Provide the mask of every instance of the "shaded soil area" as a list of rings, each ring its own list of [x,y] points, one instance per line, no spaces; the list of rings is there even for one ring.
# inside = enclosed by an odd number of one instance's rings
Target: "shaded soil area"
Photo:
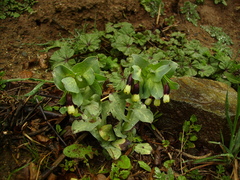
[[[176,24],[172,29],[186,33],[189,39],[198,39],[206,46],[210,47],[216,40],[210,37],[208,33],[198,26],[196,27],[185,19],[184,15],[180,13],[180,7],[184,5],[185,0],[164,0],[165,12],[160,18],[160,25],[155,24],[156,18],[151,17],[140,4],[138,0],[63,0],[53,1],[41,0],[33,6],[34,11],[31,15],[26,13],[17,18],[8,18],[0,21],[0,71],[5,71],[6,74],[4,78],[8,79],[13,78],[32,78],[52,79],[51,71],[45,66],[41,66],[42,59],[48,60],[41,51],[43,48],[40,44],[59,39],[73,36],[75,29],[83,29],[92,30],[96,28],[100,30],[104,30],[105,24],[109,22],[117,23],[126,21],[132,23],[136,29],[149,29],[153,30],[157,28],[162,29],[165,17],[175,16]],[[1,132],[0,138],[1,138],[0,171],[0,179],[7,179],[10,173],[19,168],[23,169],[14,175],[13,179],[33,179],[36,174],[39,162],[43,170],[42,172],[48,173],[49,166],[61,157],[62,150],[64,146],[61,141],[43,119],[43,116],[40,111],[35,111],[34,106],[26,99],[11,98],[8,96],[4,96],[4,92],[0,92],[0,98],[1,110],[8,104],[7,108],[13,111],[10,118],[0,112],[0,120],[4,118],[14,120],[9,126],[9,131]],[[231,47],[234,53],[233,58],[240,61],[240,55],[238,54],[240,47],[240,2],[237,0],[229,0],[227,7],[221,4],[215,5],[213,0],[206,0],[203,5],[199,5],[198,10],[201,18],[197,24],[221,27],[231,37],[234,44]],[[154,147],[154,160],[147,156],[132,155],[132,159],[141,160],[151,163],[157,166],[168,159],[169,153],[163,150],[159,143],[158,134],[154,134],[147,125],[140,125],[139,132],[143,139],[151,143]],[[63,138],[66,143],[69,144],[76,142],[78,137],[72,134],[69,127],[70,127],[72,120],[67,117],[57,113],[53,113],[46,116],[54,124],[60,124],[67,132]],[[97,157],[89,162],[94,168],[95,172],[88,172],[84,164],[74,171],[80,175],[97,173],[104,163],[107,168],[111,165],[110,161]],[[19,84],[11,84],[9,95],[16,95],[21,92],[27,91],[31,83],[27,83]],[[60,97],[62,93],[50,84],[46,84],[41,93],[47,95],[51,95],[55,97]],[[69,179],[78,175],[67,173],[61,169],[57,168],[53,179]],[[148,179],[153,173],[146,173],[136,168],[132,174],[131,179]],[[96,146],[97,142],[92,137],[88,136],[81,139],[84,144]],[[209,153],[209,149],[202,149],[200,156]],[[179,152],[171,150],[173,158],[178,157]],[[49,98],[50,101],[57,104],[58,98]],[[100,179],[100,177],[92,175],[92,179]],[[28,121],[28,125],[21,123]],[[38,159],[38,163],[31,160]],[[25,164],[31,165],[23,168]],[[176,143],[173,138],[171,142]],[[131,153],[125,152],[128,156]],[[41,142],[40,145],[35,142]]]

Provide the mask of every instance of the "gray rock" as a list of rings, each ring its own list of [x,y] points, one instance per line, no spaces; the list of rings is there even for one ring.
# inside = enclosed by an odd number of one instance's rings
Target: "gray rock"
[[[195,114],[198,120],[196,124],[202,125],[202,128],[198,134],[199,142],[207,143],[209,141],[216,141],[221,142],[220,132],[222,132],[224,137],[227,139],[230,137],[229,130],[225,115],[225,104],[226,94],[228,90],[229,95],[230,111],[230,115],[234,117],[236,111],[237,99],[237,92],[226,84],[212,80],[202,79],[191,77],[183,77],[179,78],[175,78],[172,80],[180,84],[180,88],[177,90],[172,90],[170,95],[171,99],[170,103],[162,104],[157,110],[163,114],[160,118],[154,125],[160,130],[178,135],[182,130],[182,126],[185,120],[190,120],[191,115]]]

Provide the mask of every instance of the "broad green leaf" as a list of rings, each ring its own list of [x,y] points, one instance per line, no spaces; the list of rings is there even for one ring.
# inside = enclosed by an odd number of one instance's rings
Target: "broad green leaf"
[[[66,77],[61,80],[61,81],[63,84],[66,91],[74,93],[79,93],[80,91],[78,86],[74,78],[72,77]]]
[[[168,83],[169,86],[171,90],[175,89],[175,90],[179,88],[179,84],[173,81],[166,76],[164,76],[163,79],[163,83]]]
[[[81,92],[77,93],[71,93],[72,97],[72,100],[75,105],[80,106],[83,102],[83,97]]]
[[[145,107],[147,106],[143,104],[140,104],[138,107],[133,109],[132,113],[131,117],[132,115],[132,118],[136,118],[140,121],[144,122],[151,123],[153,122],[154,118],[152,111]]]
[[[124,98],[121,98],[121,96],[119,94],[115,93],[109,95],[110,105],[110,111],[115,118],[119,120],[126,120],[125,113],[125,109],[126,103]]]
[[[78,63],[72,67],[72,71],[76,73],[77,74],[82,75],[88,70],[91,68],[92,68],[94,72],[100,74],[100,70],[99,63],[97,57],[93,56],[92,57],[88,57],[82,61],[83,62]]]
[[[134,39],[131,37],[125,34],[118,34],[115,40],[112,44],[112,48],[113,47],[122,52],[126,55],[130,55],[135,53],[139,53],[140,51],[140,49],[139,49],[134,45],[133,44]]]
[[[139,166],[145,170],[149,172],[151,172],[151,168],[148,164],[143,161],[138,161]]]
[[[133,54],[132,57],[134,61],[134,65],[138,66],[142,69],[145,69],[149,64],[150,63],[146,61],[142,56],[135,54]]]
[[[116,136],[115,135],[111,124],[107,124],[103,126],[99,129],[99,134],[103,140],[108,141],[112,141],[116,140]]]
[[[158,83],[153,82],[151,86],[152,87],[148,87],[150,90],[152,96],[156,99],[160,99],[163,95],[163,87],[162,82],[158,82]]]
[[[68,145],[65,149],[64,147],[63,154],[66,156],[70,158],[75,158],[85,160],[87,159],[87,155],[90,159],[93,159],[93,155],[98,153],[94,151],[91,146],[85,146],[81,144],[73,144],[69,146]]]
[[[101,122],[101,120],[99,119],[95,120],[90,120],[92,121],[84,120],[75,120],[72,125],[72,130],[74,134],[77,133],[85,131],[89,131],[90,132],[94,130],[94,128],[98,126]]]
[[[85,72],[82,76],[84,77],[88,84],[88,85],[92,85],[95,79],[95,75],[93,70],[94,69],[90,68],[86,71]]]
[[[144,84],[140,84],[140,87],[142,87],[140,90],[142,100],[143,99],[147,99],[151,94],[151,87],[153,86],[153,82],[151,78],[147,78],[143,83]]]
[[[147,155],[151,154],[152,150],[153,150],[151,146],[147,143],[140,143],[138,144],[134,147],[134,151],[138,153],[143,155]]]
[[[74,55],[74,50],[72,49],[68,46],[65,45],[61,47],[61,49],[54,52],[50,59],[53,61],[58,61],[56,62],[63,61],[64,61],[70,58]]]
[[[102,119],[103,120],[105,121],[107,117],[108,115],[109,117],[110,111],[110,102],[108,101],[104,101],[100,104],[102,105],[102,109],[101,113]]]
[[[85,78],[84,78],[80,75],[76,75],[75,78],[77,84],[79,88],[84,88],[88,86],[88,83]]]
[[[126,131],[124,132],[129,131],[139,122],[139,120],[136,116],[132,115],[134,116],[131,115],[129,118],[129,120],[124,122],[122,125],[122,131]]]
[[[63,83],[62,84],[62,79],[69,76],[74,76],[74,72],[70,69],[67,67],[63,65],[58,65],[60,66],[55,67],[53,71],[53,76],[54,82],[58,89],[59,89],[64,91],[65,89]]]
[[[140,67],[136,65],[133,65],[132,68],[133,68],[133,72],[132,77],[133,79],[138,81],[142,81],[141,72],[142,71]]]
[[[115,133],[116,136],[120,138],[126,138],[127,136],[121,132],[123,131],[121,130],[125,130],[123,128],[123,124],[121,120],[117,125],[115,125],[113,129]]]
[[[131,162],[127,155],[122,155],[118,160],[116,164],[116,166],[120,168],[121,169],[131,169],[132,165],[131,166]]]
[[[161,66],[165,66],[163,67],[166,68],[166,70],[163,70],[167,73],[166,74],[169,78],[172,77],[175,72],[176,68],[177,70],[178,65],[177,63],[169,60],[163,60],[158,63],[159,64],[154,65],[156,69],[155,70],[159,72],[160,71],[162,70],[160,69],[159,71],[158,68],[160,68]]]
[[[155,76],[153,80],[155,82],[161,82],[162,77],[168,72],[171,70],[171,66],[169,65],[164,65],[160,66],[157,70],[156,68],[155,75]]]
[[[91,86],[90,87],[91,89],[95,94],[102,95],[102,87],[99,83],[99,82],[95,80]]]
[[[100,115],[101,111],[101,106],[100,108],[99,102],[97,102],[93,100],[92,100],[90,104],[83,106],[84,112],[84,114],[90,115],[95,117]]]
[[[102,147],[106,150],[111,157],[112,158],[115,160],[117,160],[121,155],[122,154],[120,149],[113,146],[108,142],[107,143],[103,142],[105,143],[101,143]]]
[[[80,40],[76,42],[76,46],[77,46],[79,50],[85,50],[94,51],[98,49],[99,49],[100,45],[99,45],[101,41],[98,34],[94,33],[90,33],[88,34],[84,34],[80,35]]]

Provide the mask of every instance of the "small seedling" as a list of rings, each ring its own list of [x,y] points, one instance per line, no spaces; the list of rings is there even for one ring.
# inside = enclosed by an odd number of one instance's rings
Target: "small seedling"
[[[150,13],[151,17],[156,17],[159,13],[160,10],[160,14],[163,14],[164,10],[164,2],[163,4],[162,0],[141,0],[140,2],[144,7],[146,11]]]
[[[227,2],[224,0],[214,0],[214,3],[217,4],[221,3],[226,6],[227,6]]]
[[[201,129],[201,125],[194,124],[197,122],[197,119],[195,115],[192,115],[190,118],[190,120],[185,121],[182,128],[183,131],[181,132],[179,136],[179,140],[181,143],[181,149],[195,148],[195,146],[194,142],[198,139],[197,136],[196,132],[199,132]]]
[[[116,162],[112,163],[112,165],[110,175],[110,179],[118,180],[123,179],[127,179],[130,174],[132,167],[130,159],[125,155],[122,155]]]
[[[4,19],[8,17],[12,17],[16,18],[20,16],[21,14],[25,12],[32,13],[33,11],[32,6],[38,1],[32,0],[26,0],[22,1],[12,0],[3,0],[5,1],[0,1],[0,8],[1,6],[0,13],[0,19]]]
[[[74,172],[76,169],[76,167],[78,164],[79,163],[74,160],[69,160],[65,159],[65,163],[63,165],[63,163],[58,166],[62,167],[65,171],[69,171]]]
[[[167,179],[170,180],[174,180],[175,178],[173,168],[172,170],[172,165],[173,165],[175,161],[173,160],[169,160],[165,161],[163,165],[165,169],[166,167],[167,171],[166,173],[161,171],[158,167],[155,167],[154,170],[154,176],[155,180],[163,180]],[[178,176],[176,179],[179,180],[186,180],[186,177],[184,176]]]
[[[196,9],[197,7],[198,6],[188,1],[185,2],[183,7],[181,7],[181,13],[185,14],[187,20],[192,23],[196,26],[197,26],[197,22],[200,18],[200,17]]]

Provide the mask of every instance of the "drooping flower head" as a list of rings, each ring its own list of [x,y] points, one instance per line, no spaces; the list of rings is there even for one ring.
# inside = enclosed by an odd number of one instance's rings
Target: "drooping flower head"
[[[137,84],[134,84],[132,91],[133,96],[132,94],[132,100],[133,102],[137,102],[140,101],[139,88],[139,83],[135,83]]]
[[[169,97],[170,92],[170,88],[168,84],[165,84],[164,87],[164,93],[163,98],[163,102],[166,103],[170,102],[170,95]]]
[[[124,89],[124,93],[126,94],[130,94],[131,90],[132,80],[133,82],[132,75],[131,73],[128,77],[125,88]]]

